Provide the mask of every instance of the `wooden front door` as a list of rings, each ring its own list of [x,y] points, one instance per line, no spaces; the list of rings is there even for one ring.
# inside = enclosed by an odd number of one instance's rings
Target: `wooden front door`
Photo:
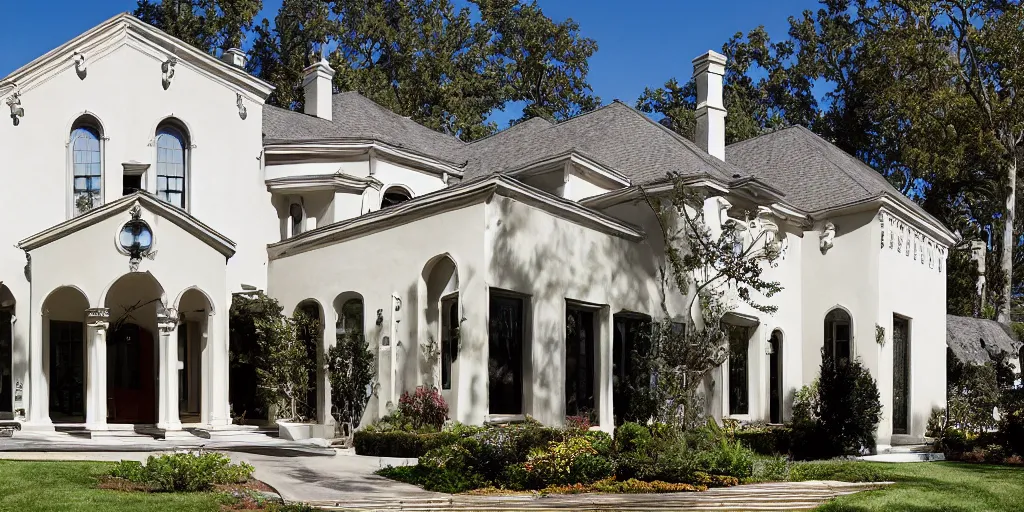
[[[151,424],[156,422],[155,365],[153,337],[148,331],[134,324],[125,324],[114,332],[108,345],[108,413],[111,423],[128,423]]]

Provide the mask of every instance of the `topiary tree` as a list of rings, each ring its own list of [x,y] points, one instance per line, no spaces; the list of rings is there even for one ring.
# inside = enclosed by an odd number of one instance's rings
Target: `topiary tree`
[[[818,398],[816,406],[817,424],[824,451],[823,456],[828,457],[849,454],[859,454],[862,448],[875,449],[875,430],[881,418],[881,408],[880,395],[875,381],[859,359],[847,360],[835,360],[823,350],[823,354],[818,383]]]

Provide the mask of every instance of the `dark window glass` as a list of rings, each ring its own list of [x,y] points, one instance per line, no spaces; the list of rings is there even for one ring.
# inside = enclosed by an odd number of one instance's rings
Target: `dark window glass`
[[[566,316],[565,355],[565,410],[567,416],[583,416],[592,421],[596,420],[595,411],[594,384],[596,324],[594,311],[568,307]]]
[[[748,359],[749,331],[747,327],[728,325],[727,332],[729,339],[729,393],[730,399],[729,414],[747,414],[749,410]]]
[[[492,293],[490,297],[489,320],[489,349],[488,358],[489,394],[489,414],[523,414],[523,345],[524,299],[499,295]]]

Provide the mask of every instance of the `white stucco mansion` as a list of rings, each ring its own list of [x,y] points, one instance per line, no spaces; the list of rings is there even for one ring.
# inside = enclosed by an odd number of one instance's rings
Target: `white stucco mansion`
[[[742,307],[729,314],[731,356],[709,385],[709,411],[717,417],[781,422],[789,418],[794,390],[816,378],[822,350],[861,358],[879,382],[885,413],[878,432],[881,445],[899,435],[920,438],[932,407],[945,406],[945,259],[953,234],[865,165],[801,127],[788,128],[726,147],[722,98],[725,58],[711,51],[693,61],[699,99],[696,145],[619,102],[556,124],[536,118],[471,144],[426,128],[351,92],[332,94],[332,69],[324,61],[306,69],[304,114],[263,104],[273,87],[243,71],[245,55],[231,50],[217,60],[127,15],[117,16],[0,79],[0,96],[11,113],[0,125],[0,204],[8,219],[0,228],[0,417],[20,419],[25,429],[72,425],[98,432],[120,424],[152,424],[172,432],[190,424],[213,428],[229,424],[228,313],[232,293],[263,289],[289,311],[306,307],[324,320],[323,351],[340,330],[359,323],[378,357],[378,387],[365,418],[378,416],[403,391],[434,381],[449,402],[453,419],[473,423],[527,415],[557,425],[568,415],[590,413],[601,428],[611,428],[622,399],[615,384],[631,372],[630,349],[638,325],[663,317],[660,271],[664,259],[658,222],[644,195],[665,194],[673,171],[710,195],[704,207],[713,230],[735,218],[754,231],[767,230],[780,258],[764,277],[782,282],[773,316]],[[329,423],[327,379],[318,377],[318,419]],[[682,296],[665,300],[673,319],[686,320]],[[361,302],[363,315],[341,314],[349,300]]]

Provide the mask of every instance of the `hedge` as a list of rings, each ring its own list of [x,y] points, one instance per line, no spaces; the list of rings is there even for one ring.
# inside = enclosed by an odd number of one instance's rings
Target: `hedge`
[[[770,455],[787,454],[791,453],[793,432],[791,428],[787,427],[767,427],[761,428],[742,430],[738,430],[733,433],[735,439],[739,441],[756,453],[764,455]]]
[[[385,457],[412,458],[418,458],[434,448],[454,443],[459,439],[456,435],[446,432],[421,434],[395,431],[391,432],[377,432],[357,431],[354,435],[353,443],[357,454],[362,455]]]

